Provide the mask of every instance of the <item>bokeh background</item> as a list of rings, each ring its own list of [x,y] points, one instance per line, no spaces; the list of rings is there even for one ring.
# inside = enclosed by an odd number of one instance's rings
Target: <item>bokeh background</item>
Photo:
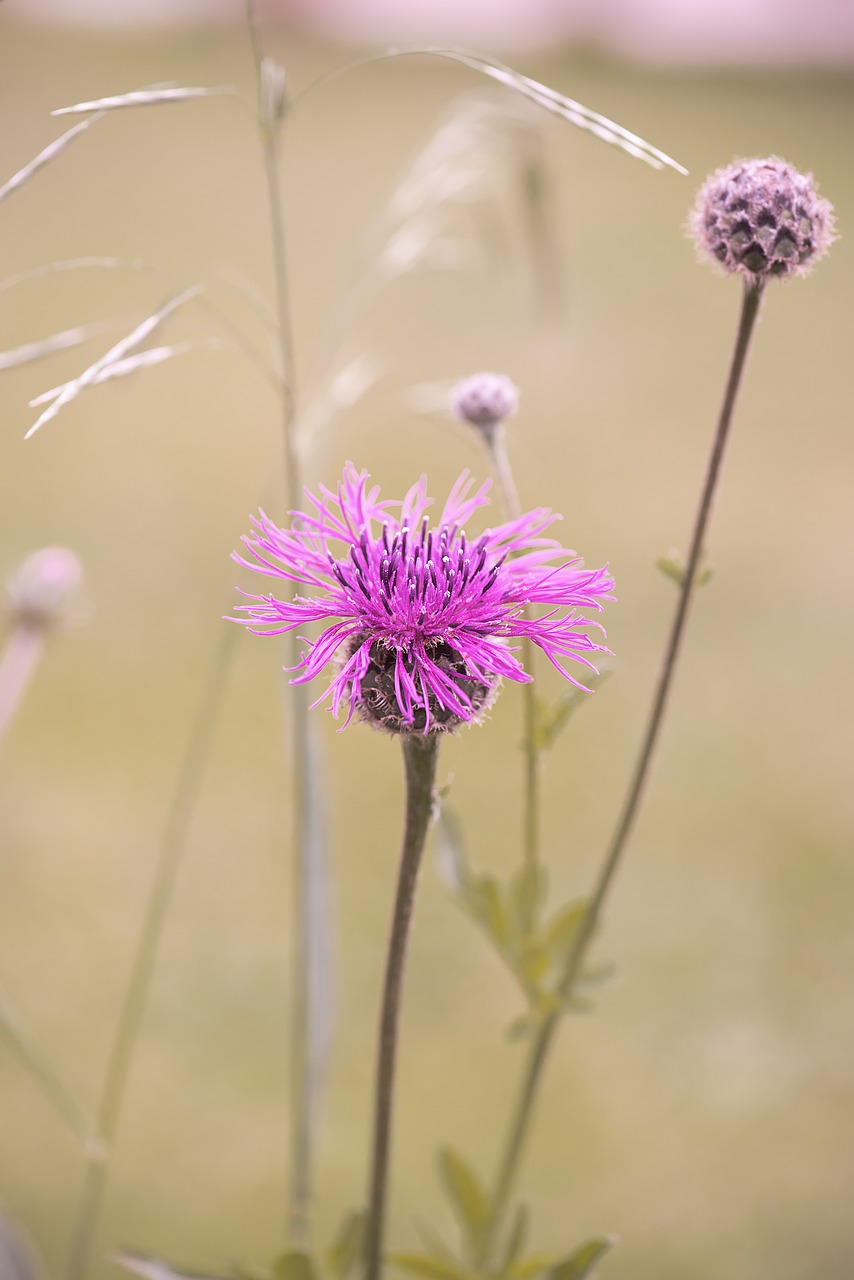
[[[775,153],[816,174],[838,213],[842,237],[812,278],[769,290],[709,541],[714,578],[698,597],[654,781],[597,948],[617,969],[592,1015],[570,1020],[551,1064],[521,1181],[540,1247],[567,1250],[589,1234],[616,1231],[621,1242],[601,1270],[611,1278],[849,1280],[854,1268],[851,1188],[854,1177],[854,800],[851,295],[852,107],[845,14],[810,5],[809,40],[785,8],[732,28],[668,42],[660,4],[633,45],[614,5],[613,42],[604,23],[492,31],[484,19],[464,36],[648,138],[690,168],[690,178],[655,171],[559,121],[522,112],[510,94],[447,62],[398,60],[354,70],[300,100],[290,121],[285,160],[287,231],[310,481],[332,483],[349,457],[395,494],[423,470],[441,495],[463,467],[486,472],[479,441],[442,411],[447,386],[481,367],[507,372],[523,390],[509,442],[523,502],[562,510],[565,540],[594,564],[611,561],[620,597],[607,616],[614,671],[551,754],[545,785],[545,842],[555,903],[588,888],[629,774],[674,597],[654,558],[685,544],[735,328],[739,288],[698,264],[683,229],[696,184],[734,156]],[[0,753],[0,971],[2,987],[77,1091],[94,1106],[178,769],[234,592],[230,553],[260,502],[281,512],[278,407],[272,387],[238,351],[204,346],[220,330],[198,306],[173,318],[166,336],[197,345],[166,365],[89,391],[26,444],[31,398],[75,373],[168,296],[174,286],[153,272],[105,269],[49,276],[0,293],[0,350],[107,317],[116,325],[80,348],[5,372],[0,390],[0,570],[6,577],[34,546],[68,544],[82,559],[88,583],[76,626],[55,639]],[[282,738],[279,646],[241,635],[156,973],[114,1162],[94,1276],[118,1275],[107,1251],[128,1245],[210,1270],[235,1257],[265,1262],[280,1245],[286,1182],[290,894],[289,787]],[[251,109],[224,98],[113,114],[0,207],[0,279],[51,261],[88,255],[135,257],[183,284],[215,279],[210,295],[255,346],[266,340],[255,315],[221,280],[239,273],[272,297],[267,199]],[[520,1008],[512,982],[451,901],[430,858],[423,878],[411,962],[401,1064],[392,1228],[396,1245],[415,1246],[421,1219],[453,1234],[434,1171],[436,1146],[451,1140],[491,1176],[523,1057],[504,1032]],[[319,710],[326,764],[335,1021],[319,1157],[316,1232],[322,1242],[363,1193],[376,1004],[402,809],[396,745],[355,725],[345,735]],[[228,6],[172,6],[182,24],[136,26],[121,4],[84,7],[89,26],[68,26],[58,5],[7,2],[0,20],[0,179],[11,175],[61,130],[52,108],[153,83],[233,84],[251,105],[254,81],[245,30]],[[0,1045],[0,1199],[56,1275],[66,1251],[83,1162],[76,1145],[13,1054]],[[487,725],[448,744],[441,762],[476,865],[506,873],[518,858],[520,695],[506,689]],[[369,264],[389,247],[391,204],[414,160],[452,110],[487,111],[494,126],[452,162],[472,170],[465,194],[410,225],[421,259],[385,276]],[[265,12],[269,50],[285,64],[294,93],[349,57],[329,5]],[[543,157],[547,221],[532,241],[518,182],[519,138]],[[401,37],[401,25],[373,20],[361,52]]]

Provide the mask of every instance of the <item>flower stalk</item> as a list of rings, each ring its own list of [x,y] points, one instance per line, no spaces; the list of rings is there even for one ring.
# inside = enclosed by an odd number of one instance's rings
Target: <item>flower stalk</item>
[[[104,1077],[97,1115],[96,1139],[86,1145],[86,1164],[65,1274],[67,1280],[84,1280],[89,1268],[94,1237],[97,1230],[112,1150],[115,1142],[132,1061],[164,927],[200,789],[203,772],[236,645],[232,628],[222,632],[219,646],[193,726],[171,802],[152,885],[133,959],[130,980],[120,1013]]]
[[[406,810],[396,895],[386,961],[377,1050],[373,1134],[365,1247],[365,1280],[379,1280],[382,1269],[382,1254],[385,1229],[400,1001],[419,868],[433,809],[433,795],[439,740],[439,733],[409,733],[401,736],[406,782]]]
[[[288,688],[286,713],[290,767],[294,787],[293,826],[294,843],[293,984],[292,988],[290,1183],[286,1213],[286,1236],[292,1245],[303,1248],[309,1240],[313,1175],[316,1072],[317,1019],[309,922],[315,917],[313,888],[318,876],[317,860],[322,854],[319,807],[311,802],[318,794],[316,756],[308,715],[309,703],[306,691],[301,685]],[[287,108],[284,70],[264,54],[253,0],[247,0],[247,21],[257,79],[260,133],[269,207],[279,341],[284,489],[288,509],[298,508],[302,494],[302,476],[295,429],[296,407],[295,361],[279,154]],[[300,641],[296,635],[285,637],[285,667],[290,670],[300,661]],[[322,940],[314,938],[314,949],[322,945]]]
[[[687,621],[688,613],[737,398],[763,294],[763,284],[749,278],[745,281],[738,329],[726,387],[695,520],[690,548],[648,721],[628,790],[586,911],[557,989],[564,1002],[570,999],[637,816],[658,742]],[[516,1105],[498,1171],[493,1195],[489,1241],[493,1243],[503,1222],[530,1123],[541,1078],[562,1013],[554,1012],[543,1019],[531,1045]]]

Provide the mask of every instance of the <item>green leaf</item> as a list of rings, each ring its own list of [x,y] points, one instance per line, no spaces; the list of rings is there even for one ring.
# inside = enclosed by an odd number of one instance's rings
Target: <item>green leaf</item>
[[[544,868],[537,864],[525,864],[512,875],[508,886],[507,897],[511,925],[518,936],[525,938],[533,931],[545,898],[547,887],[547,876]]]
[[[550,1270],[548,1280],[583,1280],[590,1275],[597,1264],[616,1242],[616,1237],[601,1237],[591,1239],[581,1246],[570,1256],[559,1263]]]
[[[344,1218],[332,1243],[327,1251],[325,1260],[328,1268],[339,1280],[343,1280],[361,1258],[363,1246],[366,1220],[366,1211],[351,1211]]]
[[[529,1222],[529,1215],[528,1206],[523,1203],[518,1205],[511,1225],[502,1259],[500,1263],[498,1272],[499,1276],[504,1276],[512,1266],[524,1248],[527,1239]]]
[[[439,874],[451,893],[466,902],[470,888],[471,876],[467,861],[460,823],[453,810],[443,804],[440,810],[438,825],[437,860]]]
[[[575,899],[556,912],[547,923],[545,931],[545,946],[554,967],[559,970],[563,968],[564,962],[574,947],[588,907],[588,899]]]
[[[545,1252],[531,1255],[516,1262],[509,1270],[508,1275],[511,1280],[527,1280],[554,1266],[558,1260],[559,1255],[553,1252]]]
[[[402,1253],[388,1254],[386,1260],[390,1265],[396,1266],[426,1280],[472,1280],[471,1273],[455,1263],[447,1259],[426,1254]]]
[[[314,1261],[309,1254],[298,1250],[290,1250],[280,1255],[275,1259],[272,1269],[273,1280],[318,1280],[318,1273]]]
[[[442,1182],[465,1237],[473,1252],[477,1250],[490,1219],[490,1206],[489,1201],[475,1173],[461,1156],[449,1148],[445,1148],[439,1152],[439,1169]]]
[[[680,587],[684,585],[685,577],[685,565],[680,552],[672,551],[666,555],[658,557],[655,562],[657,568]],[[703,563],[704,555],[701,554],[700,560],[695,571],[693,585],[695,589],[706,585],[711,579],[713,575],[713,569]]]
[[[470,909],[482,923],[489,935],[500,949],[504,949],[508,943],[510,931],[506,909],[502,898],[500,886],[496,878],[487,873],[476,878],[471,884],[467,900]]]

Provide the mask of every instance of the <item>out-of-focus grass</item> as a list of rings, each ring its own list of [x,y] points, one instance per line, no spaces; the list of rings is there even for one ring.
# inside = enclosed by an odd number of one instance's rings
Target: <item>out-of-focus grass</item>
[[[811,280],[769,292],[710,540],[715,579],[698,597],[656,777],[598,948],[619,967],[594,1016],[571,1023],[552,1062],[523,1179],[542,1246],[565,1247],[596,1231],[621,1233],[608,1276],[849,1280],[854,1249],[850,1220],[854,930],[851,924],[852,599],[850,307],[853,251],[844,237]],[[563,510],[565,537],[593,563],[611,560],[620,595],[607,620],[617,669],[553,754],[546,782],[545,838],[556,896],[587,888],[635,748],[673,595],[652,560],[685,540],[734,330],[739,290],[698,266],[681,230],[697,182],[734,155],[775,152],[818,174],[846,232],[852,198],[850,81],[802,75],[681,75],[558,56],[523,68],[638,131],[691,167],[691,180],[655,173],[567,127],[548,126],[571,314],[565,332],[538,326],[518,260],[506,272],[406,278],[358,320],[347,350],[369,347],[390,371],[386,391],[487,366],[508,371],[524,390],[511,441],[523,501]],[[279,469],[276,405],[270,390],[238,356],[199,354],[89,393],[25,446],[27,399],[83,367],[76,352],[5,375],[2,388],[0,568],[38,544],[69,543],[87,566],[90,623],[54,644],[0,758],[0,975],[81,1095],[94,1103],[174,777],[233,587],[228,554]],[[208,1267],[235,1256],[265,1259],[278,1244],[284,1189],[289,864],[276,645],[245,637],[229,690],[136,1061],[99,1246],[133,1245]],[[93,253],[142,256],[188,282],[226,262],[269,284],[268,238],[256,138],[235,103],[222,99],[106,119],[0,210],[0,277],[51,260]],[[432,1152],[448,1138],[491,1170],[522,1055],[501,1037],[517,1008],[514,989],[428,870],[423,879],[409,980],[395,1155],[394,1240],[412,1243],[415,1219],[441,1218]],[[293,119],[285,165],[298,352],[304,364],[347,281],[371,218],[450,97],[474,86],[461,69],[400,63],[360,70],[307,100]],[[362,1196],[374,1015],[400,814],[400,765],[394,744],[356,727],[339,737],[324,720],[333,856],[337,1024],[319,1169],[318,1234]],[[4,178],[59,132],[47,111],[73,101],[155,82],[252,84],[245,39],[237,32],[115,42],[6,25],[1,33]],[[56,1271],[64,1254],[81,1159],[32,1083],[4,1050],[0,1194]],[[332,482],[349,456],[394,492],[425,468],[439,494],[463,466],[485,470],[477,442],[458,428],[408,416],[384,393],[344,416],[309,478]],[[509,868],[518,824],[519,691],[506,690],[488,726],[449,744],[442,761],[479,865]],[[106,314],[141,314],[168,294],[162,283],[109,273],[56,277],[0,295],[0,344],[7,348]],[[344,55],[284,37],[275,46],[297,88]],[[196,312],[173,332],[208,332]]]

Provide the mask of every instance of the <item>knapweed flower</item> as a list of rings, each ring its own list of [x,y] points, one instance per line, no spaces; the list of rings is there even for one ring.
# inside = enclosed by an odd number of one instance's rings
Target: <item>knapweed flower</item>
[[[519,390],[507,376],[485,372],[476,374],[456,384],[451,393],[451,410],[457,418],[481,429],[489,430],[516,413],[518,406]]]
[[[563,665],[567,658],[595,670],[589,656],[604,647],[590,639],[585,609],[599,610],[614,586],[606,569],[584,571],[578,558],[542,533],[558,518],[546,509],[537,509],[468,540],[463,526],[488,500],[489,481],[476,490],[467,472],[455,484],[439,519],[433,524],[425,513],[431,504],[423,477],[400,502],[379,499],[379,488],[368,488],[368,475],[348,464],[336,495],[323,487],[318,498],[306,490],[312,512],[293,512],[290,528],[279,528],[262,512],[244,542],[251,559],[235,553],[236,562],[260,573],[311,588],[311,593],[280,601],[272,595],[246,595],[251,602],[237,607],[248,616],[237,618],[257,634],[281,634],[313,622],[325,627],[301,655],[294,683],[309,681],[333,664],[335,671],[328,689],[334,714],[346,703],[348,724],[354,713],[393,733],[444,731],[473,720],[490,705],[502,677],[524,683],[531,679],[517,658],[513,642],[527,636],[568,680],[579,683]]]
[[[834,218],[831,204],[819,196],[812,174],[803,174],[778,157],[744,160],[714,172],[699,191],[689,224],[697,245],[727,272],[743,274],[758,285],[768,278],[806,274],[834,241]]]

